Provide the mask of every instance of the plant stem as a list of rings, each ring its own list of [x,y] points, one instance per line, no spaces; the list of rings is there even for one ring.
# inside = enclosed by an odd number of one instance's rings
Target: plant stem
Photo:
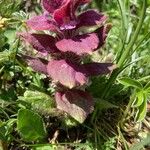
[[[103,98],[104,100],[105,96],[106,98],[109,92],[109,90],[113,84],[113,83],[116,79],[119,73],[120,73],[120,69],[118,68],[119,69],[115,69],[112,73],[106,85],[108,86],[105,86],[104,91],[101,97],[102,100]]]
[[[103,94],[102,94],[101,98],[103,98],[107,97],[108,93],[109,95],[109,90],[113,84],[113,83],[116,79],[120,72],[120,69],[123,68],[125,61],[126,63],[126,59],[127,59],[131,49],[132,49],[134,45],[136,40],[137,40],[138,35],[142,27],[142,24],[144,20],[146,12],[146,7],[147,5],[146,0],[144,0],[142,10],[141,16],[136,29],[133,35],[133,39],[132,37],[131,40],[129,44],[122,55],[119,61],[118,62],[118,66],[119,68],[113,71],[106,85],[107,85],[104,90]]]
[[[121,23],[122,28],[121,32],[121,36],[122,42],[120,47],[121,47],[119,51],[118,50],[117,59],[116,57],[117,61],[117,63],[120,58],[126,44],[127,35],[127,31],[126,33],[128,26],[128,20],[126,15],[126,11],[125,2],[121,0],[117,0],[118,2],[119,7],[121,15],[122,20]]]
[[[138,35],[142,27],[143,22],[145,17],[146,11],[146,7],[147,3],[146,5],[146,0],[144,0],[143,3],[142,11],[141,16],[136,29],[133,35],[133,39],[132,37],[131,40],[129,44],[124,52],[121,57],[118,63],[118,67],[122,67],[123,66],[125,61],[126,61],[126,57],[127,59],[130,53],[130,50],[133,48],[134,44],[138,37]]]
[[[127,116],[134,101],[135,97],[135,95],[133,94],[130,99],[126,109],[125,110],[122,117],[121,124],[123,124],[125,119]],[[122,125],[121,127],[123,127]]]
[[[145,81],[149,79],[150,79],[150,75],[146,76],[137,80],[138,82]]]
[[[139,42],[136,46],[136,49],[135,47],[134,52],[140,47],[145,39],[149,39],[150,37],[150,32],[148,32]]]

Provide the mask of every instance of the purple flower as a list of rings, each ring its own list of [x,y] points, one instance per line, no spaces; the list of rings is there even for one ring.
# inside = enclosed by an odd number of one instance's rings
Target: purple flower
[[[58,110],[59,109],[65,112],[66,112],[72,117],[78,121],[78,122],[83,123],[86,118],[87,118],[88,114],[90,114],[94,109],[94,102],[92,96],[87,92],[79,90],[68,90],[66,91],[56,92],[55,97]]]
[[[93,26],[97,25],[100,26],[105,22],[107,17],[105,16],[101,13],[101,14],[94,10],[90,10],[82,13],[78,15],[76,15],[76,11],[78,7],[86,3],[88,3],[91,1],[87,0],[43,0],[43,6],[47,12],[46,11],[43,15],[37,16],[27,21],[27,25],[31,28],[35,30],[49,30],[53,32],[57,32],[57,30],[61,30],[59,31],[78,28],[86,26]]]
[[[31,29],[40,31],[47,30],[55,33],[55,37],[50,35],[42,33],[39,34],[35,33],[19,33],[20,37],[29,43],[39,52],[45,56],[50,54],[52,57],[52,59],[48,61],[40,58],[33,58],[28,56],[24,57],[28,63],[35,71],[43,73],[50,77],[54,81],[58,87],[59,91],[56,90],[55,96],[57,107],[61,110],[66,112],[77,120],[81,123],[84,121],[88,114],[92,112],[94,103],[92,97],[88,93],[83,90],[88,84],[90,76],[95,76],[109,73],[114,69],[114,65],[111,63],[104,63],[92,62],[84,65],[83,60],[86,55],[92,54],[94,51],[99,49],[105,42],[108,33],[112,25],[105,23],[107,17],[101,13],[94,10],[89,10],[77,15],[77,8],[82,5],[91,2],[88,0],[43,0],[42,3],[43,6],[46,11],[43,15],[37,16],[27,21],[27,24]],[[93,32],[89,33],[83,33],[80,29],[84,27],[92,27],[95,26],[98,28]]]
[[[47,71],[51,78],[56,82],[58,82],[67,87],[71,89],[74,87],[81,86],[88,82],[88,80],[85,74],[84,73],[84,69],[80,70],[79,66],[66,61],[67,60],[52,60],[54,61],[50,61],[47,66]]]

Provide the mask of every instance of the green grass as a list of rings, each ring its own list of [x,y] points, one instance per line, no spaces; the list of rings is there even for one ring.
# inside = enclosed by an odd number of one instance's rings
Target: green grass
[[[150,48],[150,0],[118,0],[114,1],[108,0],[94,0],[90,6],[92,8],[96,8],[102,11],[108,15],[108,23],[113,24],[102,53],[95,54],[91,59],[96,59],[104,61],[113,61],[118,67],[110,75],[92,78],[91,83],[87,90],[91,92],[94,97],[96,102],[94,111],[82,125],[71,118],[55,109],[55,104],[53,98],[54,88],[52,84],[49,84],[47,78],[43,75],[33,72],[33,70],[27,66],[21,58],[21,54],[27,53],[31,55],[36,55],[30,52],[31,48],[21,43],[16,34],[18,32],[27,31],[24,22],[34,11],[39,14],[40,10],[39,4],[34,5],[32,11],[24,12],[23,8],[24,4],[16,3],[16,6],[13,4],[6,8],[5,4],[0,2],[0,11],[2,18],[8,18],[4,23],[4,27],[0,29],[0,149],[5,150],[12,148],[21,148],[23,147],[35,150],[65,150],[70,148],[77,150],[127,150],[131,147],[141,150],[140,149],[150,145],[147,139],[149,138],[149,124],[150,112],[147,108],[150,95],[150,56],[149,52]],[[26,111],[29,117],[25,117],[21,111]],[[138,143],[139,139],[142,142]],[[34,94],[38,95],[36,98]]]

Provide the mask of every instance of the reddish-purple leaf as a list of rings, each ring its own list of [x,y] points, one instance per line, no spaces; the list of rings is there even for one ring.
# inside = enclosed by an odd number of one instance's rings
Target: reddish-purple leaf
[[[27,24],[31,29],[36,30],[49,30],[53,32],[59,32],[59,30],[56,25],[56,24],[51,18],[51,20],[47,17],[49,16],[43,15],[39,16],[34,17],[27,21]]]
[[[100,75],[107,74],[113,71],[116,67],[117,66],[111,63],[97,63],[96,62],[92,63],[84,64],[80,67],[84,69],[81,69],[86,71],[86,75],[89,76],[95,76]]]
[[[93,10],[89,10],[79,15],[78,18],[79,22],[78,27],[87,26],[92,26],[99,25],[97,26],[101,25],[106,21],[107,17],[104,15],[97,12]]]
[[[108,34],[112,26],[111,24],[106,24],[108,25],[103,26],[98,29],[97,29],[96,33],[97,33],[99,39],[99,43],[98,48],[99,48],[104,44]]]
[[[77,86],[81,86],[87,83],[88,81],[87,77],[81,72],[83,71],[78,69],[79,67],[67,62],[65,61],[67,60],[53,60],[49,62],[47,67],[47,71],[51,78],[56,82],[58,82],[67,87],[71,89],[72,88]],[[83,72],[85,72],[84,69]]]
[[[73,2],[70,0],[66,0],[64,4],[63,4],[61,8],[57,9],[54,13],[54,18],[57,23],[58,23],[61,30],[67,29],[71,29],[76,27],[76,23],[77,24],[75,20],[75,16],[73,15],[71,7]]]
[[[76,11],[78,7],[87,3],[91,2],[91,0],[73,0],[73,2],[71,4],[71,15],[75,17],[73,18],[78,18],[76,16]],[[78,23],[77,20],[78,19],[76,19],[76,23]]]
[[[53,13],[56,9],[60,8],[62,5],[66,0],[43,0],[42,2],[44,9],[48,11],[49,13]]]
[[[57,104],[57,108],[67,113],[76,120],[81,123],[83,123],[89,114],[92,113],[92,112],[94,108],[94,102],[92,96],[88,93],[84,91],[78,90],[69,90],[65,92],[57,92],[55,95],[56,102]]]
[[[56,46],[60,51],[67,52],[72,52],[78,55],[89,54],[90,54],[95,50],[98,48],[99,43],[99,39],[96,33],[92,33],[90,34],[81,35],[71,38],[73,39],[63,39],[57,42],[56,41]]]
[[[73,4],[73,11],[75,11],[78,7],[87,3],[91,2],[91,0],[72,0],[74,1]]]
[[[45,74],[49,74],[47,72],[47,67],[48,61],[44,59],[40,58],[35,58],[28,56],[22,56],[22,59],[26,60],[24,61],[27,62],[27,63],[34,71]]]
[[[22,39],[26,41],[33,46],[33,48],[37,49],[36,50],[44,55],[46,55],[48,53],[54,53],[58,52],[58,50],[55,45],[55,38],[49,35],[45,34],[35,34],[23,33],[18,34],[20,35]]]
[[[59,24],[61,30],[70,29],[71,29],[75,28],[78,22],[77,23],[77,19],[75,13],[75,12],[78,7],[79,6],[84,4],[90,2],[90,0],[65,0],[65,1],[60,8],[54,11],[54,17],[55,21]]]

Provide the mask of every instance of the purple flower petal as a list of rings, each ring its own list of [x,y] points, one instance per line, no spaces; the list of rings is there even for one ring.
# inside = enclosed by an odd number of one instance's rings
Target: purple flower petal
[[[92,33],[90,34],[81,35],[71,38],[73,39],[63,39],[57,42],[56,41],[56,46],[60,51],[67,52],[72,52],[78,55],[89,54],[90,54],[95,50],[98,48],[99,43],[99,39],[96,33]]]
[[[57,106],[57,108],[67,113],[76,120],[80,123],[83,123],[89,114],[92,113],[92,112],[94,108],[94,102],[92,97],[89,93],[79,90],[69,90],[65,92],[57,92],[55,95],[56,102]]]
[[[79,15],[78,18],[79,22],[78,27],[87,26],[91,26],[100,25],[106,21],[107,17],[102,14],[99,13],[93,10],[89,10]]]
[[[117,66],[111,63],[97,63],[95,62],[93,63],[84,64],[81,66],[82,70],[85,70],[85,74],[88,76],[95,76],[100,75],[107,74],[113,71],[116,67]]]
[[[49,30],[53,32],[58,32],[59,29],[57,28],[56,24],[51,18],[51,20],[47,17],[49,16],[43,15],[39,16],[34,17],[27,21],[27,24],[31,29],[36,30]]]
[[[20,35],[22,39],[23,39],[33,46],[33,48],[37,49],[36,50],[44,55],[45,55],[49,53],[54,53],[58,52],[58,50],[55,45],[55,40],[52,36],[44,34],[35,34],[23,33],[18,34]]]
[[[35,58],[28,56],[22,56],[22,59],[26,61],[24,62],[28,62],[27,63],[34,71],[45,74],[49,74],[47,72],[47,67],[48,61],[44,59],[40,58]]]
[[[82,73],[82,70],[80,70],[79,71],[78,66],[72,65],[74,64],[69,63],[64,60],[54,60],[49,62],[47,67],[47,71],[51,78],[56,82],[58,82],[67,87],[71,89],[72,88],[77,86],[81,86],[87,83],[88,81],[87,77]],[[83,72],[85,72],[84,69]]]
[[[46,10],[50,13],[52,13],[57,9],[61,7],[65,0],[43,0],[42,2],[43,6],[45,9]]]

